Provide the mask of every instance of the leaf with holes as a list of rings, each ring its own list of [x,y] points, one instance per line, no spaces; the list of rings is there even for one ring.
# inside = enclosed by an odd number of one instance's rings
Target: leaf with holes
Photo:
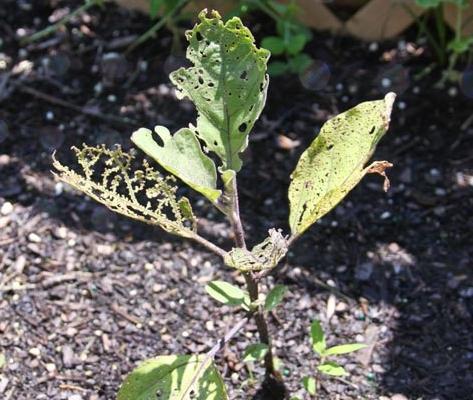
[[[384,170],[393,165],[385,161],[373,163],[367,167],[364,166],[373,153],[377,144],[388,129],[395,93],[389,93],[384,100],[365,102],[333,118],[325,123],[317,137],[303,154],[291,176],[292,180],[289,189],[290,213],[290,224],[293,235],[298,236],[337,205],[358,183],[368,173],[379,173],[385,177],[385,191],[388,187],[388,182]]]
[[[207,360],[205,355],[172,355],[170,356],[161,356],[146,360],[131,372],[124,381],[117,395],[117,400],[153,400],[157,399],[168,400],[209,400],[229,400],[221,375],[210,360]]]
[[[221,193],[216,187],[217,178],[215,164],[208,156],[203,153],[199,142],[195,135],[190,129],[186,128],[181,129],[172,136],[166,127],[160,126],[156,126],[154,130],[163,145],[159,145],[153,138],[153,134],[149,129],[141,128],[133,133],[131,140],[143,151],[161,165],[165,169],[179,178],[195,190],[199,192],[213,202],[217,200]]]
[[[235,17],[223,23],[219,14],[214,10],[208,18],[206,10],[199,14],[200,23],[186,33],[189,44],[187,56],[194,66],[179,69],[170,75],[171,81],[176,85],[179,98],[187,97],[194,102],[198,112],[196,127],[192,127],[196,134],[205,144],[207,149],[217,154],[222,162],[222,170],[240,171],[242,164],[239,154],[247,147],[249,133],[260,114],[265,104],[268,81],[266,67],[270,52],[256,47],[251,32],[244,26],[239,18]]]

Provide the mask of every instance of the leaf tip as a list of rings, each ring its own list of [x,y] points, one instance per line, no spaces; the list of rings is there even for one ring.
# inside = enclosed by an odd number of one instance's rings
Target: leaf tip
[[[390,122],[390,118],[395,100],[397,95],[393,92],[390,92],[385,95],[384,99],[386,110],[386,126],[388,127]]]

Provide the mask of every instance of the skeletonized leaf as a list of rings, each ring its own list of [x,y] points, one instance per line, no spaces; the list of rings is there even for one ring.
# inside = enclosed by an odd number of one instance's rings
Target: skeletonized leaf
[[[347,354],[364,348],[367,347],[366,344],[360,343],[354,343],[350,344],[346,344],[334,346],[330,348],[327,349],[324,353],[325,356]]]
[[[130,153],[123,152],[120,147],[113,149],[108,149],[103,146],[92,147],[84,144],[82,148],[72,148],[76,155],[78,166],[77,171],[63,165],[53,157],[53,165],[57,172],[56,177],[105,205],[113,211],[134,219],[150,224],[157,225],[168,232],[185,237],[193,237],[196,223],[191,206],[187,198],[177,199],[176,195],[177,187],[171,184],[176,180],[172,176],[164,177],[150,166],[145,159],[141,169],[133,169],[134,156]]]
[[[244,26],[239,18],[233,17],[224,24],[218,12],[212,11],[209,19],[205,10],[199,14],[200,23],[186,33],[189,44],[186,57],[194,64],[188,68],[181,68],[170,75],[171,81],[177,86],[179,98],[187,97],[193,101],[198,111],[197,125],[194,132],[205,142],[207,149],[216,153],[223,163],[222,170],[231,169],[238,172],[242,164],[239,154],[247,147],[249,133],[264,107],[268,82],[266,74],[266,66],[269,55],[268,50],[256,48],[251,32]]]
[[[326,348],[326,341],[325,336],[323,330],[319,321],[316,320],[312,322],[310,331],[312,344],[313,348],[317,353],[317,354],[322,355],[324,352]]]
[[[266,344],[262,343],[255,343],[257,344],[252,344],[247,347],[244,354],[243,360],[244,362],[257,361],[263,359],[265,355],[266,355],[268,351],[268,347]]]
[[[338,204],[356,185],[367,173],[379,173],[386,178],[385,190],[387,186],[387,179],[383,170],[393,165],[385,161],[376,162],[367,167],[365,165],[372,155],[378,142],[388,129],[392,107],[395,97],[395,93],[390,93],[382,100],[362,103],[326,122],[317,137],[303,154],[291,176],[292,180],[289,189],[290,213],[290,224],[293,235],[299,235]]]
[[[343,367],[338,364],[334,362],[328,361],[324,362],[324,363],[317,366],[317,369],[321,372],[327,375],[334,376],[343,376],[347,374],[347,373]]]
[[[172,136],[165,126],[157,126],[153,129],[162,142],[160,146],[153,138],[153,134],[150,129],[141,128],[133,133],[131,140],[143,151],[161,165],[165,169],[179,178],[191,187],[202,194],[214,203],[222,192],[216,189],[217,176],[214,162],[202,151],[201,146],[194,133],[188,128],[182,128]]]
[[[202,364],[205,360],[205,355],[174,355],[170,356],[161,356],[144,361],[127,376],[118,393],[117,400],[154,400],[158,399],[167,400],[209,400],[228,400],[228,396],[221,376],[210,359],[201,369]],[[193,391],[193,397],[190,396]]]
[[[213,281],[205,286],[207,293],[216,300],[226,305],[240,305],[244,303],[245,299],[245,292],[238,287],[224,281]]]
[[[270,311],[274,309],[282,300],[284,296],[287,291],[287,287],[283,285],[276,285],[268,294],[266,297],[265,302],[265,307],[266,311]]]

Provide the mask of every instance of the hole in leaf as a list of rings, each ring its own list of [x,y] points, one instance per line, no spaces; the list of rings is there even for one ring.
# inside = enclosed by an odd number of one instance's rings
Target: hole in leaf
[[[372,126],[371,130],[369,132],[370,135],[374,133],[375,131],[375,126]]]
[[[155,132],[153,132],[153,136],[152,134],[154,140],[160,147],[164,147],[164,143],[161,137]]]
[[[245,132],[247,128],[247,124],[246,123],[242,123],[238,128],[241,133],[244,133]]]
[[[198,31],[196,33],[196,39],[199,41],[201,41],[203,38],[202,34]]]
[[[245,71],[247,70],[243,71],[241,75],[240,74],[240,79],[245,80],[247,76],[247,71]]]
[[[214,141],[214,146],[218,146],[218,142],[216,141]]]
[[[332,143],[328,145],[327,146],[327,150],[331,150],[334,146],[334,144]]]
[[[214,87],[214,83],[213,82],[209,82],[208,85],[210,87]]]
[[[199,76],[198,80],[199,84],[202,84],[200,85],[204,84],[204,79],[201,77],[203,76]]]

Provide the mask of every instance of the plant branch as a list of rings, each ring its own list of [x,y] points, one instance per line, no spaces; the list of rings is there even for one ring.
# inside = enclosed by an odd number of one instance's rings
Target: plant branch
[[[232,180],[229,196],[231,200],[231,205],[230,219],[233,229],[235,238],[234,238],[236,246],[242,248],[246,248],[245,235],[241,220],[239,209],[239,201],[236,175]],[[266,372],[266,376],[274,375],[275,370],[274,365],[270,338],[267,323],[261,306],[258,306],[254,316],[261,342],[268,346],[268,351],[265,356],[264,361]],[[243,273],[247,286],[251,302],[257,302],[259,295],[259,290],[257,281],[254,278],[251,272]]]
[[[208,240],[201,236],[196,233],[190,238],[193,240],[197,242],[205,247],[212,252],[216,254],[222,258],[224,258],[227,253],[226,251]]]

